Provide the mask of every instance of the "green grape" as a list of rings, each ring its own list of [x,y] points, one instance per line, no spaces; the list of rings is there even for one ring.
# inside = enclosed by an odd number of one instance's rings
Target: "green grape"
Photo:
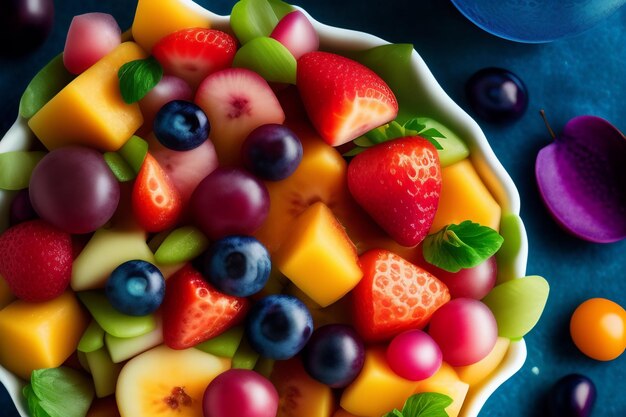
[[[104,346],[104,331],[94,319],[90,324],[85,331],[79,342],[77,349],[78,351],[88,353],[99,349]]]
[[[241,44],[244,44],[257,37],[262,36],[269,36],[272,31],[280,19],[289,12],[293,10],[291,6],[279,0],[241,0],[234,5],[231,13],[230,20],[231,26]]]
[[[185,226],[172,231],[163,241],[159,246],[155,254],[155,258],[158,263],[164,265],[171,265],[192,260],[198,256],[208,248],[209,242],[203,233],[198,229],[192,226]]]
[[[235,326],[223,333],[195,346],[195,348],[199,349],[207,353],[220,357],[233,358],[239,347],[243,338],[244,328],[243,326]]]
[[[246,68],[255,71],[268,81],[295,84],[296,80],[296,60],[286,47],[276,40],[268,37],[257,37],[244,45],[237,51],[232,66]]]

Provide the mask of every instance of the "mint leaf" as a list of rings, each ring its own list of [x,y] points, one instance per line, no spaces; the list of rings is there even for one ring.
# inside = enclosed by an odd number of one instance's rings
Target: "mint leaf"
[[[67,367],[34,370],[31,375],[31,384],[23,392],[26,398],[33,417],[84,417],[89,409],[94,396],[94,390],[91,381],[79,372]]]
[[[383,416],[381,417],[405,417],[402,412],[397,409],[395,409],[392,411],[387,413]]]
[[[436,233],[428,236],[423,243],[423,254],[426,261],[449,272],[457,272],[461,269],[475,267],[497,252],[503,242],[503,237],[491,228],[474,223],[468,220],[458,225],[448,225]]]
[[[121,67],[118,73],[121,94],[124,101],[128,104],[134,103],[142,99],[150,90],[156,86],[163,76],[163,69],[158,61],[153,57],[149,57],[141,60],[136,60],[128,62]]]
[[[449,417],[445,409],[447,407],[453,402],[452,398],[443,394],[431,392],[426,392],[413,395],[407,399],[402,411],[403,417]]]

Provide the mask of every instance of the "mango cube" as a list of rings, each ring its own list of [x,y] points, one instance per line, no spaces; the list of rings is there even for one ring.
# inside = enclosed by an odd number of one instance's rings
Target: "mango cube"
[[[438,208],[429,233],[435,233],[449,224],[458,224],[466,220],[470,220],[498,231],[500,225],[501,209],[479,176],[469,159],[465,159],[442,169],[442,186]]]
[[[207,12],[200,6],[190,1],[176,0],[139,0],[132,26],[132,34],[135,41],[150,53],[155,44],[163,37],[169,34],[182,29],[198,27],[203,28],[210,28],[210,21]]]
[[[437,392],[451,397],[453,401],[445,410],[449,417],[457,417],[460,411],[469,389],[469,384],[460,380],[453,367],[444,362],[438,371],[433,375],[425,380],[419,381],[415,393],[430,392]]]
[[[331,210],[323,202],[317,202],[305,210],[294,222],[290,234],[285,240],[275,257],[275,263],[281,272],[314,301],[322,307],[326,307],[338,300],[355,287],[362,277],[362,272],[359,266],[356,249],[343,228],[334,216]]]
[[[23,379],[28,380],[32,371],[36,369],[58,367],[75,351],[82,335],[89,323],[89,318],[72,292],[68,291],[53,300],[39,303],[30,303],[20,300],[16,300],[0,311],[0,364]]]
[[[397,375],[389,366],[387,362],[384,348],[378,347],[366,349],[364,366],[357,377],[344,391],[340,400],[340,406],[347,412],[358,416],[371,417],[379,417],[396,408],[401,410],[405,402],[413,393],[417,386],[418,382],[407,380]]]
[[[39,110],[28,122],[31,129],[46,147],[50,150],[69,145],[84,145],[104,151],[115,151],[121,147],[144,122],[138,103],[128,104],[123,101],[120,91],[118,76],[119,68],[127,62],[145,58],[147,54],[134,42],[125,42],[77,77],[64,88]]]
[[[503,337],[498,337],[496,343],[490,353],[483,359],[473,364],[454,368],[460,379],[471,386],[475,386],[483,381],[500,365],[506,354],[510,345],[510,339]]]

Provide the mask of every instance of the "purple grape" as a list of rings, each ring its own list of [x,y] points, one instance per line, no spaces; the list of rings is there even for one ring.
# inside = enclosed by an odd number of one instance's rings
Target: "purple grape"
[[[23,189],[18,192],[12,201],[10,207],[10,225],[14,225],[29,220],[37,218],[37,214],[34,210],[30,201],[29,193],[29,189]]]
[[[229,235],[251,235],[260,227],[267,217],[269,210],[269,194],[264,184],[246,171],[236,168],[217,168],[198,184],[191,197],[190,206],[192,216],[197,226],[213,241]]]
[[[465,88],[468,101],[470,106],[478,116],[487,121],[502,123],[511,122],[520,118],[524,113],[528,105],[528,93],[525,85],[519,77],[506,69],[491,67],[480,70],[470,77]]]
[[[67,233],[80,234],[92,232],[104,225],[113,215],[118,205],[120,198],[120,186],[99,152],[86,147],[71,146],[54,150],[43,158],[33,171],[30,183],[29,194],[33,207],[40,217]]]
[[[333,388],[345,387],[353,381],[362,369],[364,362],[364,343],[356,331],[350,326],[342,324],[329,324],[316,329],[302,352],[304,366],[308,374],[315,379]]]
[[[590,417],[596,398],[596,389],[592,380],[585,376],[577,374],[570,374],[557,381],[552,388],[548,399],[550,412],[550,417]]]
[[[54,4],[53,0],[3,0],[0,15],[0,55],[23,55],[32,51],[42,44],[47,38],[53,26],[54,18]]]
[[[273,181],[278,181],[289,177],[297,168],[301,161],[303,152],[302,145],[299,139],[292,130],[285,126],[277,124],[267,124],[254,129],[247,137],[242,146],[242,158],[244,166],[254,174],[263,179]]]

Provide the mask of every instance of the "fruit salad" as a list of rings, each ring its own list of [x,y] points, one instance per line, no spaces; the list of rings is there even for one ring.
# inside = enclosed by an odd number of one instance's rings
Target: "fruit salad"
[[[521,366],[526,355],[523,337],[538,321],[549,293],[545,278],[524,276],[526,249],[516,190],[489,148],[479,128],[444,94],[411,45],[391,44],[370,36],[323,26],[299,9],[277,0],[240,0],[229,17],[217,16],[186,0],[139,1],[132,28],[123,34],[113,17],[95,12],[73,18],[64,51],[37,74],[23,95],[18,122],[0,145],[0,327],[0,380],[17,390],[16,404],[31,416],[349,417],[414,416],[417,402],[451,416],[474,417],[490,393]]]

